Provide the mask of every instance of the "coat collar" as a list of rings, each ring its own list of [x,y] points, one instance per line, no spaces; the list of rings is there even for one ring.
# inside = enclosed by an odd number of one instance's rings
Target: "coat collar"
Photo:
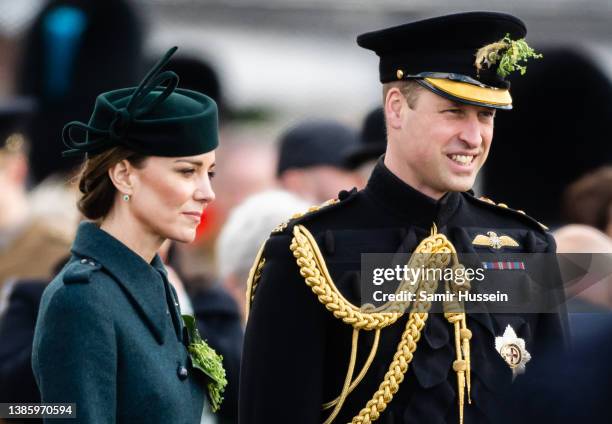
[[[415,224],[429,228],[434,221],[439,227],[443,227],[457,210],[461,203],[461,194],[456,192],[450,192],[443,196],[440,200],[436,200],[420,192],[404,182],[387,168],[384,163],[384,155],[378,161],[372,173],[364,191],[368,194],[372,195],[386,207],[405,219]]]
[[[160,344],[164,343],[166,326],[165,324],[167,307],[164,283],[167,274],[162,262],[157,253],[150,264],[128,247],[92,222],[82,222],[79,226],[71,251],[75,256],[91,258],[103,266],[127,292],[138,310],[145,317],[145,321]]]

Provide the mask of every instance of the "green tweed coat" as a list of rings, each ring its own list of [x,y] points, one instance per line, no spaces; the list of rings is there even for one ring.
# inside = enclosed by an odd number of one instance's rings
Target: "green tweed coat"
[[[184,342],[185,338],[176,295],[167,278],[166,271],[158,255],[149,264],[122,243],[92,223],[84,222],[79,227],[72,249],[72,258],[45,290],[40,307],[33,345],[32,365],[43,402],[75,402],[77,419],[52,419],[52,423],[132,423],[195,424],[200,422],[204,401],[204,376],[193,369]]]

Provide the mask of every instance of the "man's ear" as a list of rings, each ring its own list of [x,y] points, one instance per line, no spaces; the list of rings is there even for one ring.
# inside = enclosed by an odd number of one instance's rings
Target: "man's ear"
[[[124,159],[111,167],[108,171],[108,175],[116,189],[122,194],[126,194],[133,195],[133,175],[134,167],[130,164],[128,160]]]
[[[387,92],[384,107],[387,124],[390,128],[397,129],[401,129],[402,125],[402,115],[403,109],[407,107],[407,103],[405,97],[398,87],[393,87]]]

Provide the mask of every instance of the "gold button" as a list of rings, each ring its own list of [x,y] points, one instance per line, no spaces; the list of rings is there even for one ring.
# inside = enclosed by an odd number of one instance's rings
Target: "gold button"
[[[398,69],[396,73],[397,79],[402,79],[404,75],[403,71],[400,69]]]

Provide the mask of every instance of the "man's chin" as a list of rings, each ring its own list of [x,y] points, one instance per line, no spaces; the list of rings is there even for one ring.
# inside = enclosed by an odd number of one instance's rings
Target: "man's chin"
[[[446,191],[453,192],[463,192],[467,191],[473,187],[475,180],[472,176],[464,178],[453,178],[448,180],[446,186]]]

